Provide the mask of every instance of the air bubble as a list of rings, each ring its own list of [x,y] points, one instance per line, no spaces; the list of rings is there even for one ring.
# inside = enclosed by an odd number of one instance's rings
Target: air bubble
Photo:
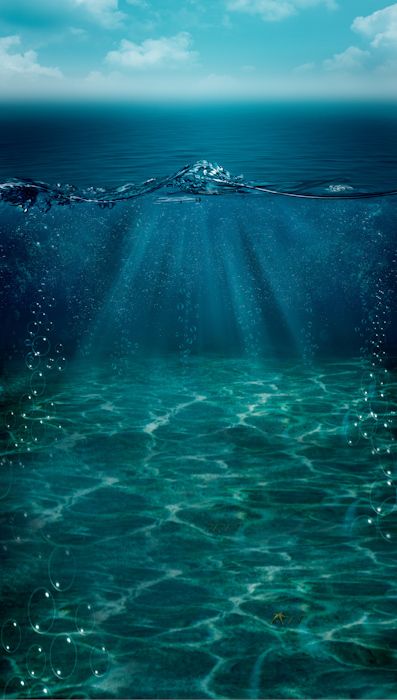
[[[54,696],[51,691],[47,684],[42,684],[40,683],[33,686],[29,694],[29,697],[32,698],[42,699],[54,697]]]
[[[72,585],[75,577],[76,569],[76,565],[74,556],[69,548],[61,547],[54,549],[50,557],[48,567],[49,571],[49,575],[52,586],[59,591],[67,591]]]
[[[32,338],[36,336],[39,333],[40,327],[36,320],[31,322],[30,321],[27,327],[28,335]]]
[[[9,697],[22,698],[27,697],[28,693],[28,684],[24,679],[20,677],[14,676],[7,682],[4,688],[3,695],[4,698],[11,698]]]
[[[29,674],[32,678],[37,679],[41,678],[44,673],[46,665],[46,655],[44,650],[42,646],[38,644],[34,644],[28,649],[26,662],[27,668]]]
[[[50,651],[50,659],[52,671],[57,678],[64,679],[71,676],[75,668],[77,660],[77,653],[76,646],[71,636],[67,634],[61,634],[56,637],[53,640]]]
[[[397,535],[397,509],[391,509],[387,515],[378,518],[378,527],[381,534],[384,540],[393,544],[393,550],[394,554],[396,553]]]
[[[40,355],[39,353],[34,352],[30,352],[26,355],[25,359],[25,363],[28,369],[32,371],[37,370],[39,367],[41,362]]]
[[[3,625],[1,631],[1,642],[3,647],[7,653],[11,654],[15,652],[19,648],[21,641],[21,632],[20,627],[18,623],[15,619],[8,619]]]
[[[4,419],[4,423],[7,430],[11,430],[16,427],[17,421],[17,415],[15,411],[11,410],[5,414]]]
[[[108,652],[104,644],[100,643],[96,647],[92,648],[90,658],[90,663],[93,675],[96,677],[101,677],[105,675],[109,669],[110,662]]]
[[[30,540],[32,536],[32,531],[30,521],[30,515],[26,509],[19,509],[11,514],[10,521],[12,532],[12,536],[15,542],[20,543],[25,542]]]
[[[46,382],[45,378],[44,373],[40,371],[37,371],[32,374],[30,382],[31,391],[34,397],[40,396],[45,392]]]
[[[396,487],[393,481],[385,478],[385,480],[379,481],[373,484],[371,488],[370,499],[371,506],[378,516],[385,516],[395,509],[397,504],[396,498],[397,496]]]
[[[77,609],[75,621],[77,630],[81,635],[85,635],[90,634],[94,630],[95,624],[95,614],[94,609],[91,603],[84,603],[79,605]]]
[[[48,421],[42,414],[41,417],[38,417],[31,421],[31,437],[33,445],[37,445],[42,443],[46,437],[48,426]]]
[[[359,417],[355,411],[351,410],[346,413],[344,417],[343,424],[343,434],[346,441],[349,446],[353,446],[359,443],[361,439],[360,422]]]
[[[62,356],[60,356],[56,358],[56,360],[55,364],[58,371],[64,371],[64,370],[66,366],[66,357]]]
[[[54,368],[56,365],[56,361],[54,357],[50,356],[51,357],[47,357],[45,363],[46,369],[50,370]]]
[[[378,454],[379,464],[384,473],[386,477],[394,479],[397,475],[397,455],[392,447],[390,447]]]
[[[33,340],[32,348],[34,353],[43,356],[47,355],[50,349],[51,345],[49,340],[47,336],[41,335]]]
[[[38,633],[44,633],[49,631],[53,624],[55,616],[55,603],[52,594],[46,588],[37,588],[32,594],[29,600],[28,609],[28,614],[30,623],[34,631]]]

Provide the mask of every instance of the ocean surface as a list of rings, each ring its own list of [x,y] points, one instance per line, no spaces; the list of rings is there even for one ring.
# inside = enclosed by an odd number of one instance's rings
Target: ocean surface
[[[1,400],[0,513],[1,589],[0,620],[0,691],[5,698],[397,698],[397,106],[392,104],[283,104],[243,106],[3,105],[0,115]]]

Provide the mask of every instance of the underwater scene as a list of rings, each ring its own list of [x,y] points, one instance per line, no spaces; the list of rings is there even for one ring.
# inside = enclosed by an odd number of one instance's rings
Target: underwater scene
[[[1,573],[1,694],[5,698],[397,698],[397,243],[397,111],[395,106],[283,105],[245,108],[173,109],[87,107],[83,110],[3,108],[0,118],[1,387],[0,528]]]

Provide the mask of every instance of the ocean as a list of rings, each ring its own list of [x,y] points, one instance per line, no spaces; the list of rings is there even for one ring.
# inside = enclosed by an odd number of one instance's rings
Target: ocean
[[[3,105],[0,116],[1,326],[0,349],[2,417],[0,470],[1,604],[1,691],[4,698],[397,698],[397,445],[397,243],[397,108],[396,104],[286,103],[248,105]]]

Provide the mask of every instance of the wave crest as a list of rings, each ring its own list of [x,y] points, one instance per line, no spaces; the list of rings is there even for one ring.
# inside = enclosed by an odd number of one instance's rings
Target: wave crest
[[[185,166],[171,176],[163,178],[151,178],[139,184],[126,183],[114,189],[107,190],[101,187],[90,187],[79,190],[72,185],[50,184],[34,180],[12,179],[0,184],[0,201],[16,206],[27,212],[34,207],[47,211],[54,205],[62,206],[85,202],[108,208],[113,207],[117,202],[124,201],[150,194],[167,187],[167,197],[182,191],[196,195],[218,195],[228,193],[260,193],[305,199],[363,199],[397,195],[397,190],[378,192],[355,192],[351,186],[335,184],[331,184],[320,193],[306,192],[289,192],[271,189],[267,186],[256,183],[245,182],[242,175],[234,176],[220,165],[203,159],[193,164]]]

